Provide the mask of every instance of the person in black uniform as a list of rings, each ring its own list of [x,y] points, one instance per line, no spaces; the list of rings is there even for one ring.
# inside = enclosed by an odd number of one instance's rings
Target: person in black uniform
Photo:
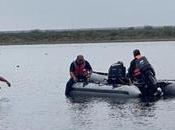
[[[108,84],[111,84],[115,86],[119,84],[128,84],[128,79],[126,77],[126,68],[123,63],[122,61],[118,61],[118,62],[111,65],[108,71]]]
[[[65,95],[68,96],[69,96],[69,94],[72,89],[72,85],[77,82],[84,82],[88,81],[88,78],[89,80],[91,73],[92,75],[92,68],[88,61],[85,60],[83,56],[84,55],[78,55],[75,61],[72,62],[70,66],[70,78],[66,85]]]
[[[155,72],[151,64],[150,64],[145,56],[141,56],[141,54],[139,50],[137,49],[133,51],[134,59],[131,61],[130,66],[128,70],[128,76],[132,82],[134,82],[141,92],[143,96],[155,96],[162,95],[162,91],[160,87],[159,89],[157,86],[157,80],[155,74]]]

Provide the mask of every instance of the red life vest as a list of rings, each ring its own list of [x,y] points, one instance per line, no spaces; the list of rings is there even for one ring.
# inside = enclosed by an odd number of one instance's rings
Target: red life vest
[[[140,75],[141,75],[141,71],[139,67],[136,65],[135,69],[133,71],[133,76],[136,77]],[[142,57],[143,56],[139,55],[137,56],[136,56],[135,60],[137,60],[141,59]],[[136,61],[136,62],[137,62],[138,61]]]
[[[136,77],[140,75],[141,73],[140,69],[136,68],[135,68],[133,72],[133,76]]]
[[[74,61],[75,68],[74,72],[75,76],[85,76],[88,72],[86,68],[85,67],[85,62],[81,65],[77,65],[76,61],[75,63]]]
[[[135,60],[135,64],[136,64],[135,68],[133,72],[133,76],[136,77],[142,74],[142,72],[146,71],[147,69],[151,68],[151,66],[147,59],[146,58],[146,57],[139,55],[137,56],[136,56]]]

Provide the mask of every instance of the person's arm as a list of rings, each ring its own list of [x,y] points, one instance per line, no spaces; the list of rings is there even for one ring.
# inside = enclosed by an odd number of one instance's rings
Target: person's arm
[[[89,78],[90,78],[90,77],[92,73],[92,68],[88,61],[86,61],[86,65],[88,72],[87,76],[85,77]]]
[[[11,85],[9,81],[8,81],[4,78],[0,76],[0,81],[7,83],[7,84],[10,88]]]
[[[70,74],[71,78],[75,81],[77,81],[77,79],[73,72],[70,72]]]
[[[151,65],[151,69],[154,76],[156,76],[156,74],[154,69]]]
[[[75,81],[77,81],[77,79],[74,73],[75,66],[74,63],[71,63],[70,68],[70,77]]]
[[[132,76],[134,64],[134,59],[132,62],[131,60],[130,67],[128,68],[128,72],[127,76],[132,82],[133,78],[133,74]]]

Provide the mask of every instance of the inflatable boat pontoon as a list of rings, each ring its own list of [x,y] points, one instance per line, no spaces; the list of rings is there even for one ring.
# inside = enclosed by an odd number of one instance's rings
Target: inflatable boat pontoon
[[[71,96],[87,96],[104,97],[121,97],[132,98],[136,98],[142,95],[138,88],[134,84],[130,85],[116,85],[118,86],[108,85],[107,82],[107,75],[102,74],[98,73],[92,73],[90,80],[91,81],[87,84],[85,84],[82,82],[75,83],[72,87],[73,88],[71,92],[70,93]],[[166,81],[161,81],[159,82],[158,83],[159,87],[161,87],[163,91],[164,96],[175,96],[175,83]]]

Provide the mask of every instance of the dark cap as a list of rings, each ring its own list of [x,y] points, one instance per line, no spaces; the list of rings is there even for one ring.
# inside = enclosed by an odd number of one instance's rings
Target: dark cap
[[[123,66],[125,64],[121,61],[119,61],[116,63]]]
[[[140,49],[135,49],[133,52],[134,57],[141,54],[139,50]]]

